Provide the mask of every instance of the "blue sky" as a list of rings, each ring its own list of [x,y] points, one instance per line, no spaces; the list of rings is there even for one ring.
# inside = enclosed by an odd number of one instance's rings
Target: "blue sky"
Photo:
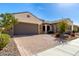
[[[75,24],[79,24],[79,4],[75,3],[77,4],[69,3],[71,4],[66,3],[60,4],[62,3],[51,3],[53,4],[47,3],[38,3],[40,4],[37,3],[33,4],[35,3],[26,4],[28,3],[23,4],[25,3],[21,4],[23,3],[15,3],[17,4],[13,3],[3,3],[1,4],[0,2],[0,13],[11,13],[22,12],[26,12],[24,11],[29,12],[31,12],[32,13],[39,18],[43,19],[49,21],[47,20],[52,21],[63,18],[71,18],[71,19]]]

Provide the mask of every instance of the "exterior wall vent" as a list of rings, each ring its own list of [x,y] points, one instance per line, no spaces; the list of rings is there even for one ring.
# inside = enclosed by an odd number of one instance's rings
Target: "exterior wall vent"
[[[31,17],[29,16],[31,15],[27,15],[27,18]]]

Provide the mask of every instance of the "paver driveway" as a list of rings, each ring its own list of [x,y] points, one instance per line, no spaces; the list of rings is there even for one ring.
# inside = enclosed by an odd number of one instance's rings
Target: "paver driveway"
[[[42,34],[41,35],[37,35],[29,36],[25,36],[21,37],[23,36],[19,37],[21,36],[17,37],[14,37],[14,40],[17,45],[18,48],[22,56],[23,55],[24,56],[29,55],[33,55],[37,54],[37,53],[48,49],[53,47],[57,45],[57,41],[56,43],[55,39],[52,35]]]

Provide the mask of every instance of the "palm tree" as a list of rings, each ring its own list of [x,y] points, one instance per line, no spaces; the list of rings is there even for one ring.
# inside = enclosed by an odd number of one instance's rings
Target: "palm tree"
[[[1,28],[0,31],[3,32],[7,33],[7,31],[11,29],[17,22],[17,20],[13,15],[9,13],[4,13],[6,14],[1,14],[0,17],[1,18],[0,23]]]

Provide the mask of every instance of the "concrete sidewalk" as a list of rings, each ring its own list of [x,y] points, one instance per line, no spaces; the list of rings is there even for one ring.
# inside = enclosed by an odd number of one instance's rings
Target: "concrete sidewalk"
[[[79,56],[79,38],[76,39],[71,41],[66,44],[59,45],[55,47],[44,51],[36,54],[38,56]]]

